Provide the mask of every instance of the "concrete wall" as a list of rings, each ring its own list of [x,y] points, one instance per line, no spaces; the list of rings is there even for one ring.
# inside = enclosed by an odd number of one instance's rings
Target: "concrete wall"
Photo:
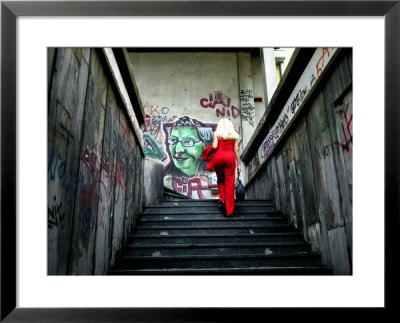
[[[195,137],[201,139],[196,145],[201,148],[209,144],[218,121],[224,116],[231,120],[240,136],[239,145],[241,151],[255,131],[255,126],[264,113],[267,102],[266,82],[264,72],[265,65],[260,54],[260,49],[239,51],[218,51],[214,52],[198,51],[165,52],[128,50],[131,71],[135,77],[146,115],[146,121],[143,130],[144,147],[146,156],[160,160],[164,167],[164,186],[179,193],[195,199],[218,198],[218,191],[216,185],[216,175],[205,170],[205,163],[199,160],[200,154],[182,150],[180,153],[194,155],[192,163],[199,164],[198,170],[190,172],[180,168],[169,141],[172,129],[183,123],[179,123],[181,116],[197,130]],[[262,98],[260,103],[254,103],[254,96]],[[275,69],[275,62],[271,64]]]
[[[336,48],[318,48],[292,91],[287,101],[284,105],[279,116],[262,143],[258,148],[258,150],[253,159],[248,175],[250,181],[251,178],[262,164],[266,161],[273,152],[276,146],[301,110],[306,100],[312,93],[318,83],[318,80],[322,72],[326,67],[336,52]]]
[[[149,157],[145,157],[144,164],[144,172],[145,176],[144,177],[143,187],[144,197],[144,204],[147,206],[154,204],[163,197],[163,184],[162,186],[164,174],[162,162],[158,160]]]
[[[199,151],[211,142],[213,132],[219,120],[224,116],[230,118],[238,133],[242,136],[241,108],[240,104],[238,66],[238,52],[133,52],[128,50],[131,69],[135,77],[146,115],[146,120],[143,129],[144,149],[147,156],[162,161],[164,169],[164,185],[168,188],[194,199],[203,198],[218,198],[218,192],[214,184],[216,180],[215,173],[210,174],[205,168],[205,162],[201,161]],[[188,123],[194,131],[192,135],[196,137],[199,141],[194,149],[184,149],[178,142],[176,149],[169,144],[169,138],[176,134],[170,132],[184,122]],[[192,158],[192,163],[197,165],[194,170],[186,169],[179,164],[176,157],[180,152],[185,157]],[[186,134],[179,133],[179,139],[183,138]]]
[[[256,116],[254,102],[254,89],[253,80],[252,65],[251,54],[248,52],[244,52],[240,51],[238,54],[239,85],[240,95],[241,117],[242,121],[243,135],[243,146],[246,146],[253,133],[255,129],[256,121]]]
[[[105,274],[114,261],[116,256],[131,230],[142,207],[143,167],[143,149],[136,134],[134,117],[126,106],[126,99],[121,97],[122,90],[113,79],[118,76],[118,70],[110,70],[115,64],[109,62],[101,49],[80,49],[60,48],[55,51],[54,61],[51,80],[49,94],[48,119],[48,275],[78,275]]]
[[[324,264],[333,266],[335,274],[350,274],[352,261],[352,140],[353,133],[352,64],[351,50],[343,50],[334,55],[334,49],[317,49],[315,55],[299,80],[299,89],[305,89],[307,93],[313,92],[312,96],[307,95],[294,104],[291,96],[281,115],[256,154],[248,167],[249,181],[247,192],[247,198],[266,198],[275,201],[277,208],[284,213],[303,235],[304,239],[311,242],[313,250],[321,253]],[[328,65],[330,58],[332,67],[323,75],[324,68]],[[287,123],[279,123],[287,113]],[[277,134],[279,138],[269,139],[272,133]],[[297,86],[293,90],[294,94],[299,93]],[[321,82],[317,86],[317,81],[323,74]],[[295,113],[290,112],[292,106]],[[324,66],[321,62],[325,58]]]
[[[277,67],[276,60],[274,50],[273,48],[263,48],[262,53],[265,75],[266,90],[267,94],[266,100],[267,104],[271,101],[273,95],[280,80],[279,65]]]

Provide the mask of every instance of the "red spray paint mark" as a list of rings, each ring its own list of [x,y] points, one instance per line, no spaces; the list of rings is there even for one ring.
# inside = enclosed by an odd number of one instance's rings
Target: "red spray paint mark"
[[[349,143],[352,139],[352,134],[350,128],[350,124],[351,126],[353,116],[348,117],[347,114],[348,109],[348,105],[347,104],[344,116],[346,124],[346,131],[343,124],[343,122],[341,125],[343,134],[345,139],[345,143],[341,143],[337,141],[334,142],[334,145],[335,144],[342,147],[345,151],[350,152]],[[348,134],[349,138],[347,138],[347,134]]]
[[[323,48],[322,56],[319,59],[316,65],[317,75],[318,78],[322,72],[322,71],[325,66],[324,62],[326,53],[329,58],[330,54],[330,53],[328,48]]]

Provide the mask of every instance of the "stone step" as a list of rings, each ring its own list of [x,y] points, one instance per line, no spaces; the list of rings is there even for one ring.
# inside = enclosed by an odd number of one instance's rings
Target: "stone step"
[[[114,275],[270,275],[332,275],[332,268],[321,267],[321,258],[319,254],[312,253],[310,245],[304,242],[302,237],[281,213],[277,212],[272,201],[254,200],[236,201],[234,217],[226,217],[216,204],[217,200],[166,199],[160,201],[155,205],[146,208],[139,218],[133,233],[127,237],[127,245],[121,250],[122,254],[109,274]]]
[[[166,219],[160,220],[152,219],[139,220],[137,228],[158,228],[160,229],[164,227],[179,227],[183,228],[188,227],[208,227],[213,228],[236,227],[240,227],[244,226],[248,227],[257,226],[284,225],[288,225],[288,220],[285,218],[274,218],[266,220],[257,218],[243,218],[240,220],[236,220],[236,218],[230,219],[225,217],[223,218],[217,218],[213,217],[210,219]]]
[[[146,207],[143,212],[144,215],[151,214],[207,214],[211,213],[214,214],[218,213],[222,213],[222,210],[218,209],[218,206],[216,204],[212,206],[189,206],[185,207],[167,206],[158,206]],[[234,214],[261,213],[276,213],[274,206],[245,206],[235,206]]]
[[[157,204],[148,207],[186,207],[203,206],[207,206],[216,207],[218,199],[209,199],[207,200],[175,200],[177,201],[171,200],[161,200],[157,202]],[[244,201],[235,201],[235,206],[249,206],[247,207],[256,206],[265,206],[272,207],[276,206],[270,201],[266,200],[246,200]]]
[[[132,235],[128,236],[128,244],[138,245],[149,244],[157,244],[164,243],[168,244],[209,243],[255,243],[284,242],[284,241],[291,242],[303,242],[301,236],[296,232],[281,232],[278,233],[232,234],[209,235],[205,234],[201,235],[191,234],[181,234],[157,236],[137,235]]]
[[[182,268],[178,269],[174,268],[170,269],[125,269],[113,270],[108,273],[108,275],[214,275],[212,276],[221,275],[277,275],[281,276],[286,275],[300,275],[304,276],[309,275],[317,276],[328,275],[332,275],[333,271],[331,267],[309,266],[274,267],[262,266],[254,268],[210,268]]]
[[[238,221],[261,220],[276,220],[280,221],[283,219],[287,219],[280,216],[276,216],[270,213],[269,214],[259,213],[237,214],[232,217],[227,217],[221,212],[219,213],[210,213],[206,214],[202,213],[196,214],[192,213],[174,214],[147,214],[141,215],[139,219],[139,223],[145,222],[164,221],[168,221],[172,220],[179,221],[222,221],[229,222]]]
[[[294,266],[298,267],[303,266],[320,266],[320,255],[308,253],[306,254],[295,254],[291,255],[285,254],[263,255],[214,255],[164,256],[122,256],[116,264],[115,269],[166,269],[189,268],[244,268],[265,266],[270,267],[289,267]]]
[[[128,245],[123,252],[125,256],[172,256],[195,255],[247,255],[251,254],[256,255],[287,254],[296,254],[307,253],[312,250],[308,244],[300,242],[278,242],[276,243],[233,243],[229,244],[225,243],[215,244],[208,243],[204,244],[176,244],[168,245],[164,244],[152,245],[145,245],[134,247],[132,245]]]
[[[135,234],[140,235],[162,236],[167,235],[187,234],[206,235],[213,235],[236,234],[250,234],[259,233],[282,232],[296,232],[294,228],[287,224],[275,224],[277,225],[261,226],[254,226],[250,227],[246,226],[238,226],[234,227],[230,226],[224,226],[226,227],[219,226],[218,228],[209,226],[171,226],[165,227],[161,226],[154,228],[141,226],[136,229]]]

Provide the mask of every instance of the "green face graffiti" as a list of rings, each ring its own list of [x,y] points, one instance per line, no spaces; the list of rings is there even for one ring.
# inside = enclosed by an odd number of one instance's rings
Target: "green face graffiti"
[[[193,176],[197,174],[201,160],[201,156],[204,146],[203,142],[199,136],[196,129],[191,126],[179,126],[171,131],[171,135],[169,139],[169,149],[171,153],[175,166],[183,172],[188,176]]]

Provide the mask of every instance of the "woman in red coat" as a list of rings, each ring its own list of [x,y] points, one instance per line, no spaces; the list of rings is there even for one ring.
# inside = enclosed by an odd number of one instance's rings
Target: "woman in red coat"
[[[218,188],[220,197],[218,203],[218,207],[221,208],[225,205],[226,215],[229,216],[233,216],[234,208],[235,175],[236,165],[238,174],[241,172],[239,147],[238,142],[239,136],[235,130],[233,125],[230,120],[223,118],[219,122],[216,130],[213,135],[213,139],[212,148],[216,150],[214,157],[212,159],[212,163],[216,171]]]

